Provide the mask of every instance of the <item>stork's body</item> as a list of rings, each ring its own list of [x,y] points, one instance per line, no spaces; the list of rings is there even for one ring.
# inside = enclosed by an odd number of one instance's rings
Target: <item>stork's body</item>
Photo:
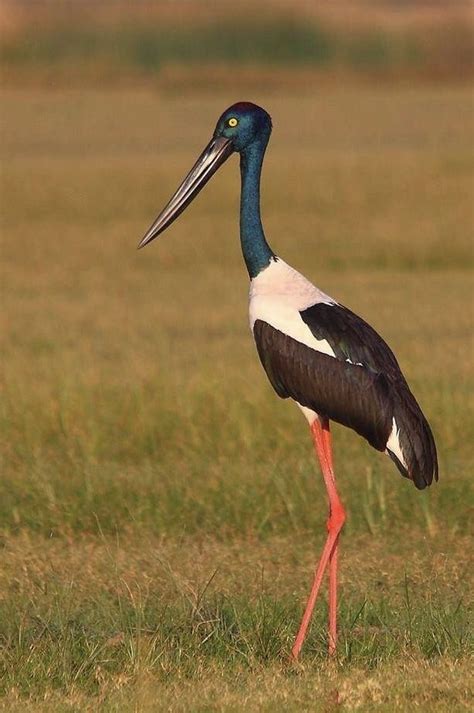
[[[353,429],[362,436],[376,449],[387,453],[404,476],[412,479],[420,490],[430,484],[437,473],[436,451],[429,427],[389,347],[369,324],[314,286],[303,276],[276,256],[264,271],[251,280],[249,313],[251,326],[260,358],[269,379],[278,395],[283,398],[292,397],[303,411],[311,426],[317,417],[333,420]]]
[[[265,237],[260,216],[260,174],[271,129],[271,117],[262,109],[250,103],[239,103],[226,110],[219,120],[212,140],[178,190],[143,238],[140,247],[151,241],[179,215],[228,156],[235,151],[240,153],[241,181],[240,231],[242,251],[250,279],[249,318],[259,357],[272,386],[280,397],[294,399],[307,418],[324,479],[329,501],[328,535],[315,575],[313,585],[304,616],[293,649],[294,658],[299,654],[325,570],[329,566],[329,652],[334,653],[336,645],[336,613],[337,567],[339,534],[345,519],[345,513],[336,489],[329,426],[330,419],[352,428],[378,450],[388,454],[401,473],[421,489],[438,477],[436,449],[429,425],[410,390],[393,353],[380,336],[366,322],[325,294],[273,253]]]

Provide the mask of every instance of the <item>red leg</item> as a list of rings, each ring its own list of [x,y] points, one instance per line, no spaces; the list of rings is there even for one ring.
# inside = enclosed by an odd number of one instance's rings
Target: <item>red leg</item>
[[[301,649],[309,624],[326,567],[330,562],[329,621],[329,654],[335,653],[337,632],[336,629],[337,580],[338,538],[345,520],[345,512],[336,490],[332,459],[331,439],[328,420],[317,418],[311,426],[311,430],[316,452],[319,460],[329,500],[329,517],[327,522],[328,534],[324,548],[316,570],[312,587],[300,627],[292,651],[293,658],[297,658]]]
[[[337,641],[337,572],[338,560],[339,540],[340,532],[336,537],[334,546],[329,558],[329,656],[335,654]],[[326,422],[322,427],[324,449],[329,470],[332,477],[335,489],[335,479],[332,452],[332,443],[331,434],[329,428],[329,422]],[[342,507],[341,503],[339,502],[340,507]]]
[[[338,533],[329,561],[329,641],[328,650],[330,656],[335,654],[337,642],[337,571],[338,559],[339,535]]]

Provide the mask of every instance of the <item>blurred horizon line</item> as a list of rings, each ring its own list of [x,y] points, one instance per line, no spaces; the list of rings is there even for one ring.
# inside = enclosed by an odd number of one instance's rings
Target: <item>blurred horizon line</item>
[[[463,0],[448,4],[434,0],[400,4],[394,0],[378,3],[366,0],[355,6],[341,0],[320,7],[298,0],[293,4],[268,0],[257,8],[244,3],[236,7],[227,3],[201,3],[195,0],[179,3],[162,0],[130,4],[121,1],[94,3],[70,0],[19,0],[0,5],[0,28],[3,40],[0,52],[3,86],[123,86],[131,83],[156,84],[165,89],[218,88],[226,83],[230,73],[234,84],[247,83],[272,87],[304,86],[313,81],[373,81],[386,83],[404,81],[463,82],[471,80],[474,73],[471,5]]]

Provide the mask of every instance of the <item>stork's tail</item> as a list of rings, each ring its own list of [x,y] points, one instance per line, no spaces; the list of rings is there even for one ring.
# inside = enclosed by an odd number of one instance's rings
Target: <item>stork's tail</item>
[[[436,446],[431,429],[420,407],[406,385],[395,396],[391,433],[386,444],[386,451],[396,465],[402,475],[412,480],[418,489],[423,489],[438,479],[438,466]]]

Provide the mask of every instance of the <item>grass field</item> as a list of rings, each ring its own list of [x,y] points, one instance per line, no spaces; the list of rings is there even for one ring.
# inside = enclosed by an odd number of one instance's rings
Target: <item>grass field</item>
[[[400,6],[399,0],[360,0],[356,3],[345,0],[333,0],[329,3],[309,3],[304,0],[266,0],[257,4],[248,0],[235,3],[191,0],[181,3],[159,0],[74,2],[70,0],[4,0],[0,12],[0,61],[2,65],[1,83],[10,87],[39,85],[58,87],[156,85],[171,92],[178,92],[199,86],[207,91],[226,90],[231,75],[233,88],[255,86],[260,88],[303,87],[310,85],[317,91],[323,81],[347,83],[348,77],[380,82],[406,81],[467,82],[473,77],[472,8],[468,1],[413,0]]]
[[[326,662],[324,593],[299,665],[289,666],[287,659],[325,532],[326,503],[305,423],[294,406],[275,397],[258,362],[247,325],[247,280],[238,242],[238,162],[232,159],[169,233],[142,252],[135,245],[210,136],[217,116],[237,96],[173,97],[147,91],[4,91],[2,225],[4,329],[3,474],[1,481],[0,670],[5,711],[195,711],[468,710],[472,702],[472,559],[470,552],[474,426],[472,410],[472,165],[472,99],[468,88],[324,90],[313,95],[251,96],[274,115],[274,132],[264,171],[264,221],[272,248],[321,287],[370,321],[392,346],[437,435],[441,482],[422,494],[399,476],[391,463],[354,434],[334,426],[336,467],[348,518],[342,541],[341,634],[336,662]]]

